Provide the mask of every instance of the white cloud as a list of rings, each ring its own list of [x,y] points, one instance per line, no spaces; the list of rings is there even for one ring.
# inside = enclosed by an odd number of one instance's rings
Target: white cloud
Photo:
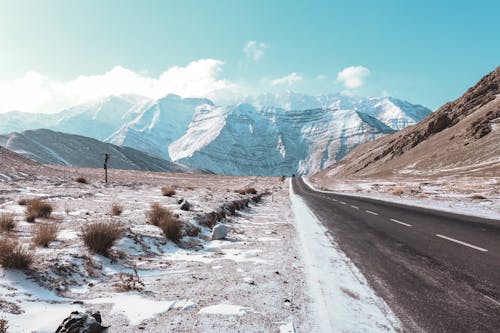
[[[260,43],[251,40],[247,42],[242,51],[246,54],[247,58],[254,60],[252,61],[257,61],[263,57],[264,53],[264,49],[269,48],[269,45],[265,43]]]
[[[341,83],[348,89],[355,89],[360,87],[365,84],[365,79],[369,76],[370,72],[368,68],[361,66],[351,66],[345,68],[337,74],[337,81]]]
[[[295,72],[293,72],[288,75],[283,77],[272,80],[271,81],[271,85],[274,86],[285,85],[289,87],[296,83],[302,81],[303,77]]]
[[[316,80],[324,80],[328,78],[328,76],[324,74],[319,74],[316,76]]]
[[[207,59],[190,62],[186,67],[175,66],[168,69],[158,77],[153,77],[118,66],[103,74],[99,75],[81,76],[69,81],[53,81],[39,73],[32,71],[28,72],[21,78],[10,81],[0,81],[0,113],[12,110],[19,110],[29,112],[56,112],[64,108],[111,95],[126,94],[136,94],[155,99],[162,97],[169,93],[177,94],[183,97],[203,97],[214,98],[227,93],[236,89],[236,84],[226,80],[218,78],[223,64],[221,60]]]

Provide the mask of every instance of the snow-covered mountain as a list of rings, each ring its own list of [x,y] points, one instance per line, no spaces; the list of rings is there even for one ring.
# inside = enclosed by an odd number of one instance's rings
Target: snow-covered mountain
[[[132,147],[144,151],[154,154],[163,158],[169,160],[168,147],[172,142],[180,138],[186,131],[197,107],[203,105],[214,105],[209,99],[184,98],[171,94],[165,97],[154,102],[145,104],[133,112],[135,117],[124,124],[107,138],[106,141],[119,145]]]
[[[132,95],[112,96],[99,101],[78,106],[50,115],[37,115],[14,112],[2,114],[0,120],[0,134],[39,128],[45,128],[68,133],[83,135],[118,145],[131,147],[168,160],[175,161],[197,168],[208,168],[217,173],[269,175],[316,172],[333,163],[359,144],[373,140],[381,136],[417,123],[431,112],[428,108],[389,97],[379,98],[363,98],[335,94],[316,96],[290,92],[282,94],[267,94],[246,98],[244,102],[231,106],[217,106],[206,98],[183,98],[171,94],[157,100]]]
[[[1,146],[39,163],[48,164],[100,168],[103,166],[103,157],[104,153],[110,153],[109,167],[113,169],[141,170],[154,171],[188,173],[206,173],[206,171],[188,167],[176,163],[170,162],[135,149],[127,147],[122,147],[107,143],[83,136],[69,134],[43,129],[30,130],[19,133],[14,132],[8,135],[0,135],[0,146]]]
[[[319,109],[292,111],[274,107],[257,108],[249,104],[241,104],[235,107],[207,107],[198,109],[185,135],[170,145],[169,152],[171,159],[190,166],[202,166],[217,173],[243,175],[247,174],[268,175],[288,175],[294,173],[307,173],[320,170],[342,157],[350,150],[359,144],[373,140],[384,134],[393,133],[393,129],[371,116],[354,110],[328,109]]]

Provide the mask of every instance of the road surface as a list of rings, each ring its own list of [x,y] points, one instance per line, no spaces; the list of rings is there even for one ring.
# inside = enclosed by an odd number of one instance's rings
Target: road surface
[[[364,274],[372,287],[384,299],[403,322],[405,332],[500,332],[500,221],[472,217],[371,199],[314,191],[299,178],[293,178],[293,191],[303,198],[312,211],[324,225],[345,253]]]

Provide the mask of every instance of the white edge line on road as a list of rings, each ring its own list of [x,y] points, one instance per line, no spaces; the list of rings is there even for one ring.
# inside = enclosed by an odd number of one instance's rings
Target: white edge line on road
[[[483,252],[487,252],[488,250],[471,244],[448,237],[443,235],[437,234],[436,235],[436,236],[453,242],[469,247]]]
[[[350,205],[351,207],[355,209],[359,209],[359,207],[352,205]]]
[[[412,225],[395,219],[390,219],[390,221],[392,221],[396,223],[398,223],[405,226],[410,227],[412,227]]]
[[[374,215],[380,215],[377,213],[372,211],[366,210],[364,210],[368,213]]]
[[[492,302],[499,306],[500,306],[500,302],[499,302],[491,297],[486,295],[483,295],[483,296]]]

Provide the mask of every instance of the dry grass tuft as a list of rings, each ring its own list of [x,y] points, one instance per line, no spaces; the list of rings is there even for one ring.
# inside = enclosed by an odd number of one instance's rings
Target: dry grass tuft
[[[253,195],[257,194],[257,190],[255,188],[249,187],[251,188],[245,188],[237,190],[234,192],[238,193],[242,195],[249,194],[253,194]]]
[[[8,321],[6,319],[0,318],[0,333],[7,333],[8,331],[9,326],[8,325]]]
[[[10,239],[3,239],[0,243],[0,264],[3,268],[10,269],[19,269],[21,270],[28,269],[31,265],[34,259],[33,254],[30,250],[27,249],[16,240]]]
[[[5,231],[10,231],[14,229],[17,223],[15,219],[15,218],[14,214],[8,213],[3,213],[1,214],[0,215],[0,230]]]
[[[78,176],[80,177],[75,178],[75,181],[82,184],[88,184],[88,180],[84,177],[82,176]]]
[[[404,194],[404,189],[400,187],[394,187],[396,188],[391,188],[390,191],[391,194],[397,196],[402,196],[400,195]]]
[[[476,200],[483,200],[488,199],[484,196],[479,194],[475,194],[473,195],[469,198]]]
[[[167,238],[175,242],[179,240],[182,236],[182,229],[183,223],[168,209],[162,206],[157,203],[153,203],[150,209],[147,214],[148,219],[150,224],[160,227]]]
[[[171,214],[172,214],[169,210],[163,207],[159,204],[154,202],[151,206],[150,210],[146,214],[150,224],[157,226],[159,226],[160,222],[164,216]]]
[[[38,199],[33,199],[35,200],[31,200],[27,206],[25,214],[26,218],[26,221],[30,222],[34,222],[36,218],[50,218],[50,216],[53,210],[53,206],[49,203]]]
[[[59,229],[59,225],[52,223],[45,223],[36,225],[33,239],[33,243],[37,246],[48,247],[50,243],[56,239]]]
[[[176,194],[176,191],[175,190],[171,188],[164,187],[160,190],[162,191],[162,195],[165,196],[166,196],[170,197]]]
[[[123,233],[123,230],[119,223],[113,222],[106,222],[97,222],[85,225],[81,229],[81,235],[84,242],[88,249],[96,253],[107,255],[109,250],[118,239],[122,237]]]
[[[26,198],[21,198],[17,201],[18,205],[25,206],[29,204],[31,200]]]
[[[123,206],[122,206],[115,202],[115,203],[112,204],[111,211],[112,216],[120,216],[123,212]]]
[[[140,279],[137,268],[135,266],[133,269],[133,273],[120,273],[119,277],[120,281],[114,285],[117,291],[125,292],[132,291],[141,291],[143,290],[145,286],[144,282]]]

